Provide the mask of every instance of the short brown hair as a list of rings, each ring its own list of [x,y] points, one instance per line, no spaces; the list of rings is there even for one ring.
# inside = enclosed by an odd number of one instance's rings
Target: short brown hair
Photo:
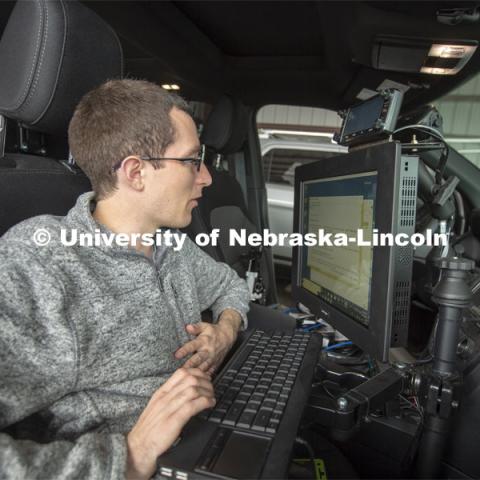
[[[78,104],[71,120],[68,131],[70,152],[78,165],[87,175],[98,198],[103,198],[114,191],[117,181],[116,175],[111,173],[114,164],[130,155],[161,156],[165,150],[175,139],[175,131],[169,113],[175,107],[190,114],[189,106],[181,97],[166,91],[156,84],[141,80],[125,79],[108,81],[86,94]]]

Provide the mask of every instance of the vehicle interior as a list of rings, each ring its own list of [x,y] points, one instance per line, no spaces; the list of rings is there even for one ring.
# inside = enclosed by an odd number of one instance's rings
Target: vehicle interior
[[[480,478],[480,462],[475,458],[480,442],[480,316],[478,295],[480,256],[480,170],[440,137],[441,117],[427,105],[468,81],[480,72],[480,51],[476,50],[456,74],[422,71],[454,68],[452,62],[425,63],[432,44],[477,46],[480,41],[480,5],[476,2],[442,2],[206,1],[61,1],[30,0],[0,2],[0,197],[0,236],[19,221],[41,214],[65,215],[80,194],[90,189],[89,181],[68,154],[67,126],[76,103],[86,92],[107,79],[125,77],[146,79],[177,92],[191,103],[202,143],[207,146],[207,164],[214,182],[206,191],[186,231],[190,237],[220,229],[219,245],[202,247],[216,260],[228,263],[244,279],[253,271],[251,326],[268,330],[301,326],[304,318],[320,317],[320,312],[291,308],[296,317],[287,317],[277,294],[276,272],[270,247],[229,246],[228,229],[245,229],[249,234],[269,228],[266,187],[256,120],[258,109],[269,104],[311,107],[342,111],[376,93],[381,85],[405,86],[398,126],[420,125],[428,127],[415,132],[408,128],[389,138],[419,158],[415,232],[446,229],[450,235],[450,254],[420,247],[413,253],[408,315],[408,338],[384,361],[350,344],[341,350],[324,342],[315,382],[301,418],[305,436],[287,456],[318,458],[324,438],[339,456],[337,463],[348,462],[359,478]],[[435,336],[439,328],[439,305],[431,293],[441,278],[431,266],[435,256],[473,261],[467,284],[471,291],[470,303],[465,303],[454,352],[456,373],[428,371],[435,359]],[[326,466],[326,476],[299,463],[289,471],[292,478],[346,478],[352,474]],[[384,375],[356,396],[354,409],[346,411],[338,400],[378,375]],[[335,345],[340,337],[330,330],[324,336]],[[402,373],[402,384],[391,372],[391,363]],[[340,382],[321,376],[325,371],[334,372]],[[301,301],[293,294],[291,306]],[[243,478],[220,473],[221,478]],[[418,391],[413,387],[425,378]]]

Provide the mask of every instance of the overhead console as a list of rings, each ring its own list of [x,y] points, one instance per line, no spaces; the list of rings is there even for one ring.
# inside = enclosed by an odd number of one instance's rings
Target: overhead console
[[[441,75],[456,75],[468,62],[477,49],[478,42],[469,40],[440,40],[421,38],[412,38],[394,35],[380,35],[375,38],[371,56],[372,67],[383,70]]]

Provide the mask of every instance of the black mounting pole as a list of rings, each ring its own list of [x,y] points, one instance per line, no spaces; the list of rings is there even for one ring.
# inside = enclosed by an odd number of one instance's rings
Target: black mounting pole
[[[424,426],[416,461],[416,478],[439,478],[441,474],[441,463],[451,427],[451,421],[454,411],[458,406],[458,399],[461,387],[462,379],[456,367],[458,342],[463,315],[463,311],[471,305],[472,297],[472,292],[467,283],[469,272],[473,270],[475,265],[472,260],[456,257],[447,257],[434,259],[434,265],[441,270],[440,280],[433,291],[432,299],[438,306],[438,319],[433,352],[433,363],[432,370],[425,380],[426,391],[422,399],[425,413]]]

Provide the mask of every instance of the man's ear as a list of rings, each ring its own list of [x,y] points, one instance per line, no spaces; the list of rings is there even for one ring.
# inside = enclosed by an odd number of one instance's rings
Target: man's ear
[[[133,156],[128,158],[123,162],[122,170],[124,181],[132,187],[137,190],[142,190],[144,187],[144,181],[143,179],[145,174],[144,163],[137,157]]]

